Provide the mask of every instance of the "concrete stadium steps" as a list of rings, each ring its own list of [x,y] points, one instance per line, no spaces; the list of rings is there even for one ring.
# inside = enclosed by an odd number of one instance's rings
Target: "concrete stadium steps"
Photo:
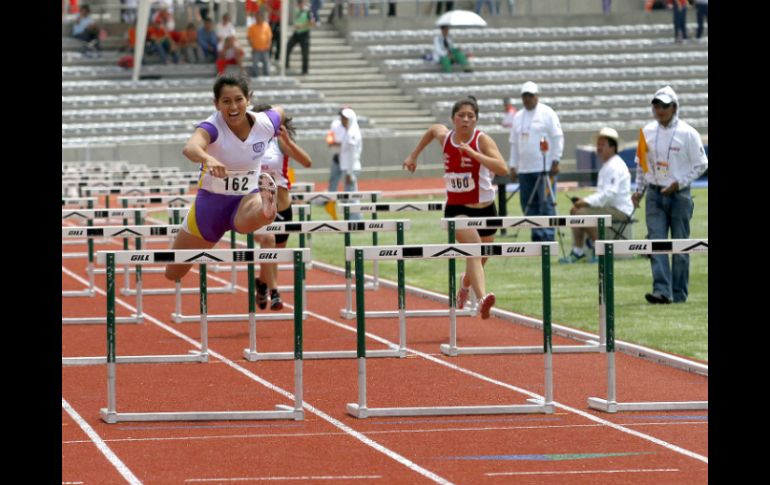
[[[120,95],[101,94],[97,95],[72,95],[62,96],[62,109],[72,109],[94,107],[106,108],[113,107],[153,106],[164,107],[172,105],[177,106],[211,106],[212,100],[212,91],[197,91],[185,93],[140,93]],[[274,90],[265,90],[260,93],[262,97],[276,103],[285,102],[295,102],[299,100],[304,100],[308,102],[316,102],[323,99],[317,91],[309,89],[278,89]]]
[[[138,83],[128,80],[88,80],[62,81],[62,94],[71,95],[112,94],[117,95],[137,93],[196,92],[211,90],[212,82],[210,78],[144,80]],[[297,88],[298,84],[295,78],[275,76],[268,76],[252,80],[251,87],[257,89]]]

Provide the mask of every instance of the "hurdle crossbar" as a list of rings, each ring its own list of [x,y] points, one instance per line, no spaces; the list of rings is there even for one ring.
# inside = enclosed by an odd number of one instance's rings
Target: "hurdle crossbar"
[[[549,414],[554,413],[551,330],[550,257],[550,248],[557,243],[540,243],[453,244],[445,245],[354,247],[346,249],[346,260],[355,259],[357,328],[358,383],[358,403],[347,403],[346,409],[347,413],[360,419],[375,416],[473,415],[542,413]],[[536,256],[541,256],[543,287],[543,341],[545,392],[543,400],[524,405],[452,406],[372,408],[367,406],[366,391],[366,360],[367,356],[365,340],[366,328],[363,285],[364,281],[364,260],[378,259],[402,261],[406,259],[434,259],[486,257]],[[405,306],[403,291],[399,291],[399,309],[403,310]],[[400,269],[398,278],[403,280],[404,274]],[[454,301],[450,296],[450,303],[453,309]],[[405,325],[402,317],[400,324]]]
[[[468,218],[441,218],[441,227],[448,230],[449,242],[454,243],[456,230],[522,227],[597,227],[600,237],[604,237],[605,229],[611,222],[611,216],[595,215],[583,216],[534,216],[512,217]],[[599,341],[590,341],[586,344],[576,345],[553,345],[553,353],[572,353],[603,352],[606,335],[606,313],[602,287],[602,272],[604,265],[604,258],[599,256],[599,284],[598,288],[599,300]],[[442,353],[449,356],[464,355],[519,354],[540,353],[540,346],[492,346],[458,347],[450,342],[449,344],[442,344],[440,348]],[[453,266],[450,270],[450,279],[455,274]],[[455,263],[451,259],[450,266]],[[455,329],[451,334],[457,334]]]
[[[607,399],[588,397],[588,404],[590,408],[610,413],[622,411],[683,410],[708,410],[708,401],[679,401],[617,402],[615,355],[615,319],[614,296],[614,255],[632,255],[636,254],[645,255],[708,253],[708,239],[670,239],[668,240],[649,240],[595,241],[597,255],[603,255],[607,257],[604,268],[604,276],[605,296],[607,312],[607,339],[606,343],[607,365]]]
[[[107,358],[108,387],[107,408],[100,408],[100,418],[107,423],[137,421],[267,420],[285,419],[298,420],[304,419],[303,400],[303,358],[302,343],[303,335],[302,324],[303,302],[301,296],[295,302],[294,347],[294,371],[295,389],[293,406],[277,405],[276,411],[227,411],[118,413],[117,409],[116,386],[116,367],[117,361],[115,339],[115,265],[121,262],[132,262],[139,261],[139,264],[165,264],[198,263],[201,277],[201,354],[208,354],[206,315],[207,304],[206,295],[206,263],[215,262],[249,262],[250,264],[268,254],[276,261],[293,261],[295,266],[294,282],[297,295],[301,295],[300,289],[303,283],[302,263],[311,256],[308,249],[243,250],[213,250],[134,251],[99,252],[96,259],[107,264]],[[249,305],[253,316],[252,327],[256,318],[254,314],[255,302],[253,291],[249,291]]]
[[[360,213],[371,213],[374,220],[379,212],[401,212],[424,211],[443,211],[445,202],[408,201],[395,203],[381,203],[375,202],[367,204],[341,204],[337,207],[342,209],[347,220],[349,214]],[[405,310],[405,317],[439,317],[448,316],[448,310]],[[397,318],[401,313],[397,310],[385,310],[383,311],[366,311],[366,318]],[[340,316],[349,320],[354,319],[356,315],[351,306],[349,298],[347,307],[340,310]],[[469,309],[456,311],[456,316],[472,316],[474,312]],[[375,276],[379,275],[377,271],[379,261],[375,259],[373,263],[375,270]],[[373,239],[373,245],[377,246],[377,241]],[[379,279],[375,281],[379,286]]]
[[[254,234],[303,232],[318,233],[345,233],[345,248],[350,248],[350,233],[356,232],[389,231],[396,231],[398,243],[403,243],[403,237],[404,230],[410,228],[410,220],[379,220],[375,221],[335,221],[292,223],[276,223],[266,226],[255,232]],[[289,352],[256,352],[256,338],[251,341],[255,345],[243,351],[243,355],[248,361],[267,360],[286,360],[292,358]],[[305,359],[335,359],[356,358],[356,350],[339,350],[337,351],[305,351]],[[373,350],[367,355],[371,357],[405,357],[406,353],[403,347],[397,348]],[[352,282],[350,261],[346,261],[346,283],[344,287],[348,301],[352,298]],[[309,291],[313,286],[305,285],[304,290]],[[401,334],[400,340],[405,341],[405,334]],[[327,285],[337,289],[340,285]],[[366,289],[373,289],[369,285]]]

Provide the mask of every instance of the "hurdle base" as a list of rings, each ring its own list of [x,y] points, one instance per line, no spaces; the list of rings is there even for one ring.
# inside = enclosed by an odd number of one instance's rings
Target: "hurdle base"
[[[87,289],[88,290],[84,290],[76,291],[78,290],[68,291],[62,291],[62,297],[91,297],[95,296],[95,291]]]
[[[203,354],[196,351],[191,351],[190,355],[177,355],[133,356],[117,356],[115,360],[118,364],[127,363],[175,363],[194,362],[199,363],[208,361],[208,354]],[[62,357],[62,366],[75,366],[102,365],[107,363],[107,356],[93,357]]]
[[[79,318],[76,317],[72,318],[62,318],[62,325],[75,324],[107,324],[106,317],[87,317]],[[130,317],[118,317],[114,320],[116,324],[139,324],[143,323],[143,315],[141,316],[134,315]]]
[[[450,344],[440,344],[440,351],[444,354],[449,356],[466,355],[484,355],[507,354],[544,354],[543,345],[535,346],[481,347],[451,347]],[[604,351],[604,347],[598,344],[576,345],[564,345],[552,347],[552,353],[600,353]]]
[[[293,352],[255,352],[250,349],[244,349],[243,353],[243,357],[250,362],[265,360],[294,360],[295,357]],[[357,359],[357,353],[354,349],[350,351],[304,351],[301,357],[305,360],[318,359]],[[381,350],[367,350],[366,355],[367,358],[389,358],[393,357],[406,358],[406,349],[383,349]]]
[[[588,402],[589,408],[609,413],[614,413],[620,411],[658,411],[681,410],[708,410],[708,401],[692,401],[670,402],[642,402],[620,403],[614,401],[610,402],[602,398],[589,397]]]
[[[207,322],[238,322],[250,320],[250,314],[221,314],[217,315],[206,315]],[[289,320],[293,321],[295,317],[293,313],[262,313],[256,314],[256,322],[265,321]],[[200,322],[202,315],[185,315],[172,312],[171,315],[174,323],[179,323]],[[307,320],[307,312],[303,312],[302,320]]]
[[[446,317],[450,316],[450,310],[406,310],[403,312],[405,317]],[[400,318],[400,311],[365,311],[364,314],[366,318]],[[344,309],[340,309],[340,317],[350,320],[355,319],[357,315],[355,311]],[[464,316],[475,316],[476,312],[472,310],[464,310],[455,310],[455,316],[459,317]]]
[[[279,420],[283,419],[304,420],[304,409],[297,410],[291,407],[283,405],[277,405],[278,411],[243,411],[199,412],[169,412],[147,413],[120,413],[103,408],[100,409],[100,416],[103,421],[109,424],[121,422],[150,422],[173,421],[210,421],[233,420]]]
[[[400,416],[438,416],[471,415],[516,414],[550,414],[554,413],[552,404],[546,405],[539,404],[535,405],[501,405],[479,406],[455,406],[433,407],[409,407],[375,408],[360,407],[358,403],[347,403],[345,412],[357,418]]]

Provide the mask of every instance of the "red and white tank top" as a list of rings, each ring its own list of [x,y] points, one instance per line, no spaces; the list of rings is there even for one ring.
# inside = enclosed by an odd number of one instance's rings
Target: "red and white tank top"
[[[260,164],[261,172],[269,173],[274,179],[277,186],[291,189],[291,184],[288,178],[288,174],[289,156],[284,154],[280,149],[277,139],[273,138],[269,143],[264,153],[260,159]]]
[[[453,139],[456,130],[452,130],[446,135],[443,145],[443,153],[445,168],[445,181],[448,205],[465,205],[493,201],[495,196],[492,180],[492,172],[474,159],[463,154]],[[478,139],[483,133],[476,128],[468,145],[476,151],[481,151],[478,145]]]

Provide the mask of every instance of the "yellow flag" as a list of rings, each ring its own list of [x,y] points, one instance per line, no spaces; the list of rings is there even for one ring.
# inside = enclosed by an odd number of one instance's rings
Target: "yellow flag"
[[[635,159],[635,163],[641,166],[643,173],[647,173],[649,169],[648,167],[647,152],[648,149],[645,137],[644,136],[642,128],[640,128],[639,133],[639,139]]]
[[[337,214],[336,201],[328,201],[325,205],[325,209],[327,213],[331,216],[333,220],[337,220],[338,219]]]
[[[294,184],[296,180],[295,172],[293,168],[291,167],[289,167],[287,171],[287,176],[290,183]]]

